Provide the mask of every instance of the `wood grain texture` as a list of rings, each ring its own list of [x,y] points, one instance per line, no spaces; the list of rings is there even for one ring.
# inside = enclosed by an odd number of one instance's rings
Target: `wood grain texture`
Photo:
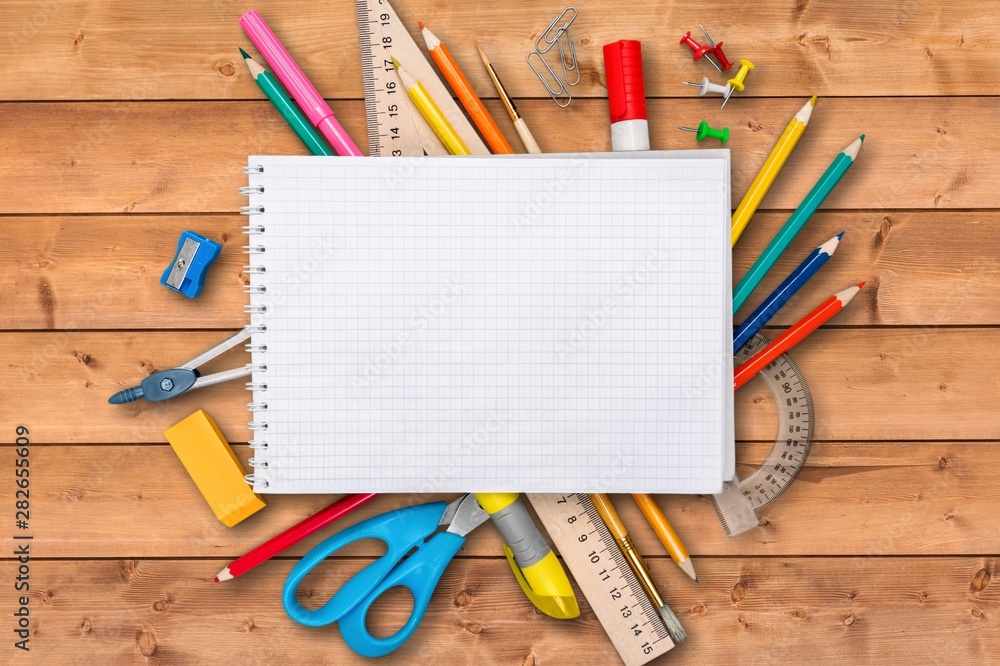
[[[908,661],[916,654],[921,662],[989,663],[1000,650],[998,575],[1000,564],[995,558],[721,558],[702,561],[697,585],[661,557],[650,562],[651,570],[689,633],[689,639],[657,663],[714,664],[737,659],[746,663],[802,662],[869,664]],[[281,611],[280,588],[293,563],[285,560],[223,588],[193,566],[220,569],[224,561],[124,560],[33,562],[30,603],[32,618],[31,657],[46,662],[367,664],[345,647],[335,627],[312,629],[296,625]],[[410,642],[380,664],[432,663],[433,656],[449,652],[454,663],[501,664],[616,664],[616,656],[585,600],[579,620],[557,621],[535,612],[517,588],[508,584],[504,560],[460,559],[447,570],[423,622]],[[345,560],[306,581],[299,591],[315,604],[329,597],[349,575],[368,561]],[[398,601],[374,608],[371,619],[376,626],[400,626],[408,609]],[[0,575],[12,580],[17,564],[8,560],[0,564]]]
[[[846,5],[812,2],[726,0],[714,3],[709,16],[701,6],[674,3],[634,4],[624,11],[614,3],[583,5],[571,31],[582,70],[576,97],[606,97],[602,45],[625,37],[642,41],[648,96],[681,97],[692,94],[679,83],[701,77],[721,78],[707,63],[693,63],[690,51],[677,43],[688,29],[700,43],[705,40],[697,25],[704,21],[716,41],[722,41],[730,61],[747,56],[759,67],[748,77],[748,95],[777,96],[820,94],[831,96],[928,95],[975,95],[983,93],[981,73],[992,69],[999,37],[989,28],[1000,20],[996,5],[962,0],[926,3],[913,0],[859,0]],[[0,84],[0,99],[69,100],[104,99],[259,99],[236,49],[250,44],[236,21],[250,7],[258,8],[321,92],[331,99],[362,97],[355,4],[346,0],[329,0],[306,5],[290,0],[251,3],[240,0],[185,0],[159,6],[155,12],[133,2],[88,0],[42,3],[31,0],[9,0],[0,7],[0,24],[8,26],[0,51],[7,75]],[[500,3],[446,3],[439,0],[396,0],[392,5],[415,37],[418,20],[424,20],[449,47],[481,96],[496,97],[476,56],[472,39],[480,41],[514,97],[541,97],[545,93],[523,59],[539,35],[563,6],[522,0]]]
[[[817,413],[816,437],[820,440],[853,440],[996,439],[1000,416],[992,407],[994,397],[1000,390],[1000,377],[991,364],[981,362],[992,355],[996,337],[992,329],[922,327],[820,330],[796,347],[792,355],[808,380]],[[0,384],[0,404],[7,405],[0,428],[15,418],[32,425],[36,443],[127,443],[164,442],[162,431],[198,408],[208,410],[231,441],[245,441],[248,395],[240,381],[211,386],[162,402],[107,405],[109,395],[138,383],[151,372],[178,366],[228,336],[225,331],[205,332],[155,332],[0,333],[0,356],[6,364],[6,381]],[[773,441],[775,412],[770,393],[757,379],[736,394],[736,433],[738,440]],[[206,373],[243,365],[249,357],[234,349],[206,366]],[[60,419],[52,418],[55,397],[64,396],[58,403]]]
[[[969,555],[1000,552],[1000,523],[995,519],[1000,490],[993,481],[1000,462],[1000,447],[986,442],[864,443],[815,443],[806,467],[788,493],[762,512],[766,525],[737,539],[727,539],[706,496],[666,496],[656,497],[700,568],[704,556],[882,555],[903,553],[926,555]],[[168,446],[38,446],[31,452],[34,555],[47,558],[204,557],[233,559],[333,501],[335,496],[265,496],[269,507],[231,529],[219,524]],[[453,495],[386,495],[287,551],[284,556],[300,556],[325,537],[366,517],[423,501],[451,500]],[[663,549],[629,496],[614,496],[615,505],[643,556],[665,556]],[[481,557],[501,555],[499,533],[488,525],[471,534],[462,555]],[[738,447],[739,473],[746,473],[765,456],[768,445],[752,444]],[[368,541],[343,552],[346,556],[378,554],[378,546]],[[13,469],[14,448],[0,447],[0,466]],[[0,491],[0,503],[14,504],[13,485]],[[244,463],[251,454],[245,445],[233,447]],[[206,575],[219,571],[199,563],[191,565]]]
[[[810,249],[842,229],[848,232],[835,258],[773,321],[772,335],[833,291],[867,277],[869,286],[845,312],[792,353],[814,392],[820,440],[791,490],[762,512],[765,525],[737,539],[727,539],[705,496],[658,497],[693,556],[701,583],[693,584],[671,563],[631,499],[615,497],[617,507],[691,638],[657,663],[992,663],[1000,652],[999,551],[996,342],[1000,273],[995,257],[1000,178],[990,126],[1000,7],[970,0],[818,2],[814,0],[721,0],[710,7],[688,3],[583,4],[572,32],[583,76],[570,109],[557,109],[523,61],[526,51],[562,6],[519,0],[504,3],[391,0],[411,32],[422,19],[446,42],[513,145],[520,145],[473,50],[478,38],[546,153],[610,149],[601,45],[620,38],[642,39],[652,145],[664,149],[698,147],[691,136],[672,128],[704,120],[731,128],[733,200],[737,203],[787,121],[810,93],[821,95],[811,125],[734,252],[733,276],[741,275],[836,153],[863,131],[868,136],[859,161],[735,319],[739,321]],[[201,406],[214,415],[244,462],[248,397],[238,381],[158,404],[106,405],[109,394],[190,358],[244,324],[241,169],[251,154],[305,154],[305,149],[249,78],[236,47],[255,53],[236,21],[251,5],[260,9],[358,142],[366,136],[354,6],[349,0],[225,0],[148,3],[119,0],[6,0],[1,4],[0,171],[0,476],[13,468],[15,425],[31,427],[31,654],[0,642],[0,663],[14,655],[43,663],[368,663],[347,650],[335,628],[309,630],[290,621],[280,607],[280,588],[295,559],[328,533],[375,513],[440,496],[387,495],[238,580],[216,586],[210,579],[233,558],[332,501],[330,496],[268,496],[268,508],[230,530],[215,520],[162,436],[164,429]],[[422,629],[389,663],[615,664],[616,655],[584,599],[581,619],[559,623],[534,612],[512,580],[490,525],[475,531],[444,578]],[[722,78],[676,43],[682,33],[703,21],[731,58],[749,57],[756,64],[743,93],[720,112],[717,99],[700,99],[681,81]],[[170,293],[157,283],[184,228],[209,235],[225,245],[201,298],[192,301]],[[774,404],[756,381],[737,395],[738,460],[741,474],[764,456],[774,429]],[[306,583],[312,599],[322,599],[379,551],[368,542],[351,548]],[[0,580],[15,579],[14,542],[9,531],[1,537]],[[398,596],[375,610],[379,619],[401,624],[406,602]],[[208,369],[235,367],[249,358],[236,350]],[[14,485],[0,483],[0,504],[12,507]],[[14,612],[15,591],[8,588],[0,612]]]
[[[0,252],[14,269],[0,272],[0,290],[9,306],[0,312],[0,330],[172,329],[179,325],[200,329],[236,329],[246,321],[243,309],[249,298],[244,293],[243,216],[231,215],[198,215],[9,217],[0,229]],[[864,307],[852,306],[837,316],[836,325],[968,326],[1000,324],[1000,262],[979,250],[991,244],[1000,225],[1000,213],[865,211],[817,213],[736,317],[739,323],[813,248],[842,230],[847,231],[835,258],[771,322],[772,328],[789,326],[828,295],[863,279],[870,281]],[[172,257],[177,238],[184,229],[192,229],[223,243],[222,255],[209,271],[205,291],[196,299],[188,299],[164,289],[158,280]],[[783,212],[759,212],[734,251],[734,276],[743,275],[788,216]],[[920,251],[931,246],[935,252]]]
[[[83,103],[0,103],[0,114],[20,131],[0,134],[0,149],[9,159],[1,174],[9,186],[0,206],[2,213],[235,212],[244,201],[237,195],[248,154],[304,154],[306,150],[268,102],[125,102]],[[825,209],[997,208],[1000,171],[994,169],[991,143],[982,140],[982,120],[995,110],[991,97],[948,98],[820,99],[806,133],[762,204],[762,209],[794,209],[835,156],[861,133],[868,135],[856,165],[824,203]],[[748,99],[726,109],[720,121],[731,126],[733,199],[738,203],[781,132],[806,98]],[[548,101],[532,100],[518,105],[544,152],[603,151],[611,149],[605,100],[580,100],[563,110]],[[696,140],[673,127],[706,118],[716,124],[720,118],[714,103],[699,99],[649,100],[651,142],[654,149],[696,148]],[[349,133],[364,143],[364,114],[362,101],[337,101],[331,105]],[[510,123],[500,123],[510,141],[518,141]],[[497,102],[487,103],[497,119],[502,111]]]

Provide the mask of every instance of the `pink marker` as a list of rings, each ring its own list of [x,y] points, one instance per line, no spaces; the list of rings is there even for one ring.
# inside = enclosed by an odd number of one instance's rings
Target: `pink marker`
[[[308,79],[263,19],[256,10],[250,10],[240,17],[240,25],[274,71],[277,76],[311,122],[328,141],[339,156],[362,156],[361,151],[336,119],[331,108]]]

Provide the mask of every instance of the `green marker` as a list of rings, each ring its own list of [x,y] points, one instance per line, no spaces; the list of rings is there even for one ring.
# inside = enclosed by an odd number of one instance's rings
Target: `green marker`
[[[724,145],[728,140],[730,131],[728,127],[717,129],[710,127],[707,121],[702,120],[697,128],[678,126],[678,129],[691,132],[696,132],[696,138],[698,142],[702,141],[707,137],[719,139]]]
[[[258,85],[278,110],[313,155],[334,155],[334,153],[291,99],[283,90],[274,76],[255,61],[241,48],[239,49],[252,76]]]
[[[791,242],[853,164],[859,154],[865,135],[860,137],[839,153],[827,169],[735,288],[733,294],[733,312],[736,313]]]

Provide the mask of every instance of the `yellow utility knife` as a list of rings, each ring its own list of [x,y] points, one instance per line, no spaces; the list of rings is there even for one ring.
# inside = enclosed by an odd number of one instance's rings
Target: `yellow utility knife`
[[[559,619],[569,619],[578,617],[580,613],[577,601],[566,573],[556,556],[537,528],[518,493],[475,493],[481,507],[488,513],[504,539],[504,552],[516,578],[522,589],[534,606],[547,615]]]

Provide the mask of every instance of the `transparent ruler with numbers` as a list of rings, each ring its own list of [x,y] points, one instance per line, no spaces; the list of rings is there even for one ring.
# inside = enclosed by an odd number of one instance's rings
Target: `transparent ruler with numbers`
[[[640,666],[669,651],[674,644],[658,612],[625,558],[616,540],[602,520],[587,494],[528,494],[529,501],[622,659],[627,666]]]

